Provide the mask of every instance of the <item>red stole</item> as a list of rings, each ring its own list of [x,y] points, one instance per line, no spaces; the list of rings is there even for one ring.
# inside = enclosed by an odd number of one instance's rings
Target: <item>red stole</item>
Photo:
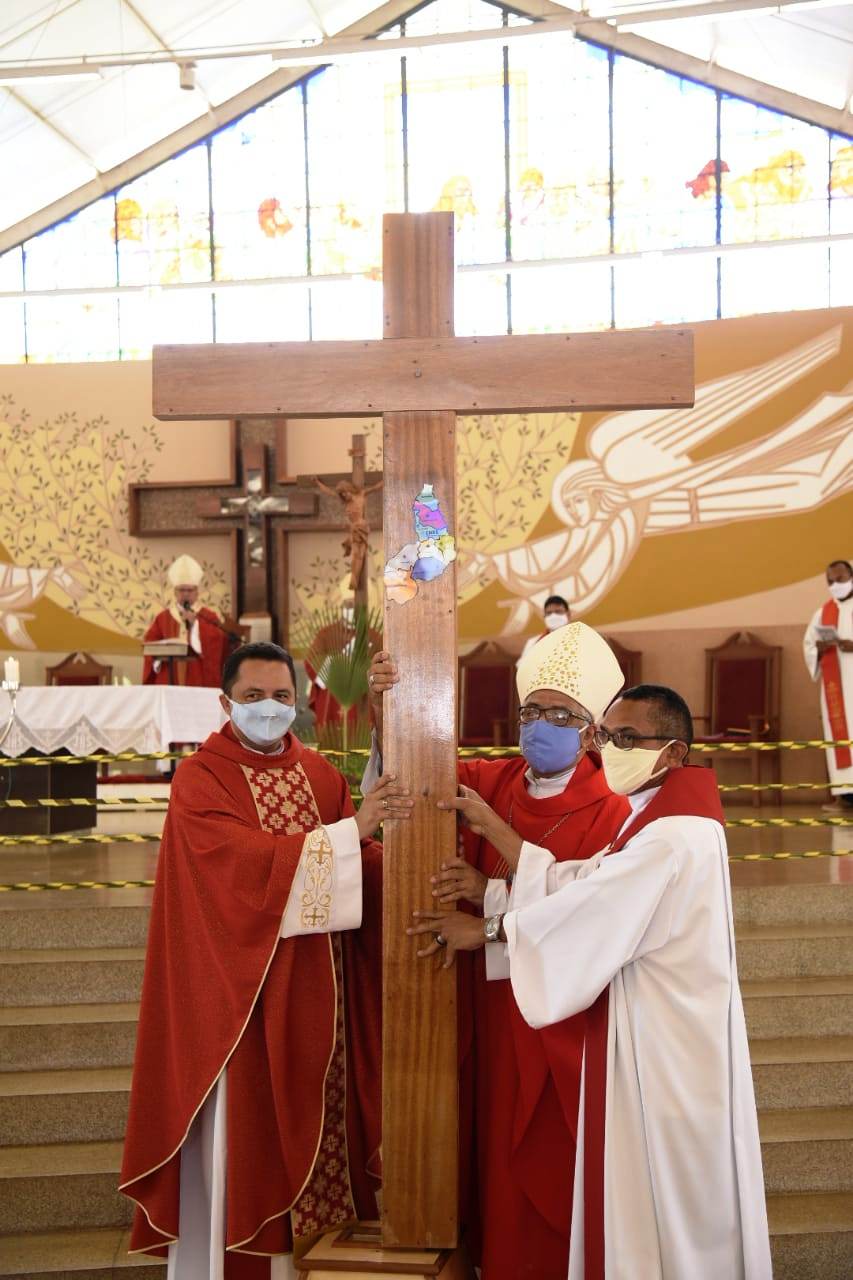
[[[378,1146],[381,958],[379,952],[381,901],[379,848],[364,847],[365,888],[363,929],[337,935],[321,932],[284,940],[278,934],[307,833],[353,813],[346,780],[324,760],[289,736],[283,754],[263,757],[240,746],[228,725],[178,767],[161,848],[152,908],[134,1077],[121,1183],[122,1190],[137,1202],[131,1248],[161,1255],[178,1233],[180,1149],[192,1123],[227,1062],[229,1071],[228,1114],[227,1246],[260,1255],[287,1252],[292,1247],[290,1209],[300,1198],[316,1165],[321,1135],[336,1121],[359,1215],[376,1211],[367,1167]],[[345,1073],[334,1052],[343,1034],[352,1069]],[[331,1085],[347,1096],[331,1114],[328,1103]]]
[[[837,741],[850,739],[844,702],[839,651],[837,646],[833,645],[819,659],[829,723],[832,738]],[[825,626],[837,627],[839,619],[839,606],[833,598],[823,605],[820,622]],[[835,747],[835,766],[840,769],[849,768],[853,762],[850,746]]]
[[[482,1263],[486,1272],[514,1278],[566,1274],[572,1198],[565,1181],[566,1169],[574,1169],[584,1025],[583,1014],[539,1031],[530,1028],[521,1016],[508,981],[486,982],[484,952],[477,952],[471,970],[461,965],[462,1131],[465,1127],[467,1090],[472,1090],[477,1126],[479,1208],[467,1206],[468,1220],[479,1218],[484,1237]],[[630,810],[626,801],[609,793],[597,754],[583,757],[563,792],[547,799],[532,799],[524,783],[528,764],[522,757],[497,762],[471,761],[460,765],[459,780],[475,789],[525,839],[550,850],[558,861],[589,858],[609,844]],[[491,845],[465,831],[463,839],[464,856],[492,879],[507,875],[506,863]],[[471,1019],[466,1013],[473,1000],[473,1046]]]
[[[586,1018],[584,1084],[584,1280],[604,1280],[605,1269],[604,1203],[605,1199],[604,1174],[609,987],[605,989],[582,1017]],[[672,816],[696,816],[710,818],[723,825],[725,821],[714,771],[702,767],[686,766],[669,772],[656,796],[619,835],[608,853],[617,853],[646,826],[660,818]]]

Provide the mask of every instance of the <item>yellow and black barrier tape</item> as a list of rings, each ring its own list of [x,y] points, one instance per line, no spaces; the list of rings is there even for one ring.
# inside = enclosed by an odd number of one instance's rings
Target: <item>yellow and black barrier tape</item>
[[[81,881],[77,882],[19,882],[0,884],[0,893],[15,892],[27,892],[89,890],[148,888],[153,888],[155,881],[141,880]],[[729,855],[729,862],[759,862],[842,857],[853,855],[853,849],[840,849],[838,850],[813,850],[798,852],[757,853],[741,855]]]
[[[0,768],[31,766],[128,763],[182,760],[191,752],[156,752],[146,753],[127,751],[109,754],[0,757]],[[698,753],[731,752],[824,749],[853,746],[853,739],[831,740],[730,741],[694,743],[691,750]],[[520,755],[518,746],[499,747],[462,747],[458,753],[461,758],[506,758]],[[319,753],[330,758],[369,757],[370,749],[365,747],[346,750],[319,748]]]
[[[86,797],[44,798],[31,800],[15,799],[0,800],[0,808],[19,809],[80,807],[112,808],[126,806],[143,806],[150,807],[159,805],[166,809],[169,799],[165,796],[112,797],[95,799]]]
[[[104,834],[87,832],[85,833],[69,833],[46,835],[36,834],[8,835],[0,835],[0,847],[22,845],[48,846],[58,844],[80,845],[87,844],[154,843],[159,842],[160,837],[155,834],[140,834],[132,833]]]
[[[813,817],[804,817],[792,818],[778,817],[776,818],[747,818],[727,819],[725,826],[729,828],[737,827],[754,828],[786,828],[853,827],[853,817],[827,817],[823,818]]]

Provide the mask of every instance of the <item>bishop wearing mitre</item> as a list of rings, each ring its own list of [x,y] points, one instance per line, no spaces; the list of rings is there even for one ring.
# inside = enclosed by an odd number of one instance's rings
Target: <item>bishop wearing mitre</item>
[[[156,616],[144,635],[145,642],[180,638],[188,643],[188,658],[175,665],[176,682],[187,685],[220,688],[222,668],[229,648],[229,635],[214,610],[199,603],[200,590],[204,575],[202,567],[193,557],[183,554],[172,563],[167,574],[174,598],[171,603]],[[142,683],[171,684],[171,666],[163,659],[145,657]]]

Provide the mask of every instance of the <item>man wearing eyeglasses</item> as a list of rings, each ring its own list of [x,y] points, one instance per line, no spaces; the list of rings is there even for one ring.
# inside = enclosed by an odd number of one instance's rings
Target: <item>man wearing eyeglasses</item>
[[[543,1029],[584,1012],[583,1092],[574,1178],[569,1280],[604,1280],[605,1276],[653,1280],[770,1280],[771,1270],[759,1139],[746,1032],[736,967],[724,820],[713,773],[684,765],[692,740],[692,716],[678,693],[660,686],[639,686],[622,694],[606,712],[595,737],[611,789],[627,796],[632,811],[613,840],[590,860],[559,863],[550,851],[524,845],[513,884],[508,913],[480,922],[422,912],[410,933],[434,935],[418,955],[438,954],[435,929],[440,927],[447,965],[457,949],[482,947],[493,938],[505,939],[515,1000],[529,1026]]]
[[[460,973],[462,1133],[473,1110],[476,1150],[463,1137],[462,1168],[474,1160],[473,1178],[463,1177],[463,1214],[483,1280],[541,1280],[566,1276],[572,1199],[565,1174],[574,1164],[583,1036],[583,1019],[573,1018],[539,1032],[526,1025],[511,993],[505,947],[495,940]],[[624,799],[610,794],[597,754],[590,753],[594,722],[623,684],[623,675],[606,641],[583,623],[563,625],[531,648],[518,665],[521,757],[499,760],[469,760],[459,762],[460,798],[452,803],[461,818],[461,856],[448,860],[433,881],[432,894],[440,905],[465,904],[459,916],[483,936],[483,919],[507,911],[511,880],[525,841],[552,851],[554,859],[585,860],[615,836],[629,809]],[[369,678],[381,752],[382,702],[400,678],[389,653],[375,656]],[[368,792],[378,776],[379,757],[375,755],[362,785]]]

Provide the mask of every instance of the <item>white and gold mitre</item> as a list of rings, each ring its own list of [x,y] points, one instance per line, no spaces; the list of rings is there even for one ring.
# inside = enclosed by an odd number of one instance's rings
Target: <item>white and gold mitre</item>
[[[597,720],[624,684],[624,677],[616,658],[605,639],[590,627],[580,622],[573,622],[554,631],[532,645],[519,663],[517,671],[517,687],[521,703],[535,690],[548,689],[563,693],[581,704]]]
[[[168,581],[174,587],[188,585],[198,586],[205,575],[201,565],[191,556],[183,554],[172,563],[168,570]]]

